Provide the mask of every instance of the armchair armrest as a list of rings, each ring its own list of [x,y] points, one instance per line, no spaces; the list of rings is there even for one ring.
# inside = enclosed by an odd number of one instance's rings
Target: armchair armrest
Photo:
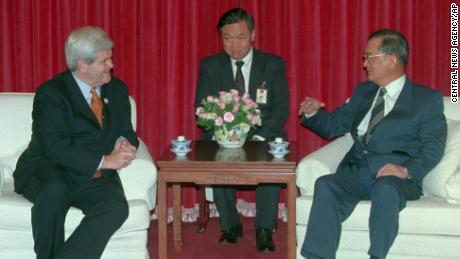
[[[353,138],[348,134],[338,138],[326,145],[305,157],[300,161],[296,169],[296,183],[300,190],[302,196],[309,195],[313,195],[314,188],[314,184],[317,178],[323,175],[334,173],[346,153],[351,147],[353,143]]]
[[[122,182],[125,194],[128,200],[141,199],[146,201],[150,210],[151,210],[155,207],[156,199],[156,192],[157,170],[152,158],[144,142],[139,138],[140,143],[137,152],[136,159],[127,167],[119,170],[119,175]]]
[[[25,147],[18,149],[16,153],[6,156],[1,156],[0,159],[0,195],[8,190],[9,192],[10,187],[13,188],[13,176],[12,176],[18,159],[20,155],[25,149]]]
[[[0,197],[2,194],[3,187],[4,177],[4,167],[0,162]]]

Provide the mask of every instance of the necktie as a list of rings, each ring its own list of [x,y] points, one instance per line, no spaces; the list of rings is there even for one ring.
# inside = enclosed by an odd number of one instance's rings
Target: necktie
[[[103,105],[100,98],[99,97],[96,90],[96,87],[92,87],[91,90],[92,97],[91,100],[91,109],[96,117],[101,128],[102,128],[103,122],[103,114],[102,116],[103,109]],[[101,177],[102,174],[100,170],[98,170],[93,174],[92,179],[95,179]]]
[[[102,129],[103,123],[103,105],[96,91],[96,87],[92,87],[91,90],[92,97],[91,100],[91,109],[96,117]]]
[[[241,69],[244,63],[243,61],[236,61],[235,63],[237,67],[237,69],[235,79],[235,83],[237,88],[241,95],[242,94],[245,92],[245,83],[243,74]]]
[[[381,88],[373,108],[371,114],[371,116],[367,130],[367,131],[364,138],[365,144],[367,144],[372,136],[372,132],[375,126],[383,119],[384,115],[385,104],[383,96],[387,93],[385,88]]]

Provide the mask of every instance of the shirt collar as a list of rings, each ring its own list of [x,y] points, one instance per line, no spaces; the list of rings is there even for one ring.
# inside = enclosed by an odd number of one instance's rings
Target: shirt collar
[[[82,80],[72,72],[73,73],[71,73],[75,80],[86,101],[89,103],[91,102],[92,95],[91,94],[91,86]],[[102,87],[98,86],[100,87],[96,87],[96,90],[99,96],[100,96],[100,88]]]
[[[401,92],[406,80],[406,76],[404,73],[402,76],[386,85],[385,88],[387,90],[387,94],[385,96],[395,99],[399,96],[400,92]]]
[[[244,65],[242,66],[250,65],[251,61],[252,63],[253,55],[253,49],[251,46],[251,48],[247,55],[242,59],[240,60],[244,62]],[[236,66],[235,62],[239,60],[236,60],[232,58],[230,58],[232,63],[232,64]]]

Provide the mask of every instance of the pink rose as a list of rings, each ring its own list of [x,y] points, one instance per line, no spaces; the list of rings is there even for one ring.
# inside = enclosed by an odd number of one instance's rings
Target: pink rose
[[[260,125],[261,123],[261,119],[259,115],[255,115],[257,116],[253,116],[251,119],[251,123],[254,125]]]
[[[217,117],[215,120],[215,125],[218,126],[222,126],[223,125],[223,121],[222,117]]]
[[[252,109],[250,108],[254,107],[254,103],[251,99],[247,99],[246,102],[246,107],[247,105],[248,109]]]
[[[226,112],[224,115],[224,121],[227,122],[232,122],[234,120],[234,116],[233,113],[229,112]]]
[[[225,109],[226,105],[226,103],[225,99],[220,99],[219,107],[222,109]]]
[[[233,108],[233,112],[235,112],[239,110],[240,108],[240,103],[238,102],[234,104]]]

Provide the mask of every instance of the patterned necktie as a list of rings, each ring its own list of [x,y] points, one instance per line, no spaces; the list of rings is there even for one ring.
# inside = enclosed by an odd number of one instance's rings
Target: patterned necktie
[[[96,87],[92,87],[91,90],[92,97],[91,100],[91,109],[96,117],[98,121],[101,128],[102,128],[103,124],[103,105],[96,91]]]
[[[383,119],[384,115],[385,105],[384,98],[383,98],[386,93],[387,92],[385,88],[381,88],[371,113],[371,116],[367,130],[364,140],[367,145],[369,141],[372,136],[373,130],[376,125]]]
[[[245,83],[243,74],[241,69],[244,64],[244,62],[242,61],[236,61],[235,63],[237,67],[237,69],[235,79],[235,83],[237,88],[241,95],[242,94],[245,92]]]

